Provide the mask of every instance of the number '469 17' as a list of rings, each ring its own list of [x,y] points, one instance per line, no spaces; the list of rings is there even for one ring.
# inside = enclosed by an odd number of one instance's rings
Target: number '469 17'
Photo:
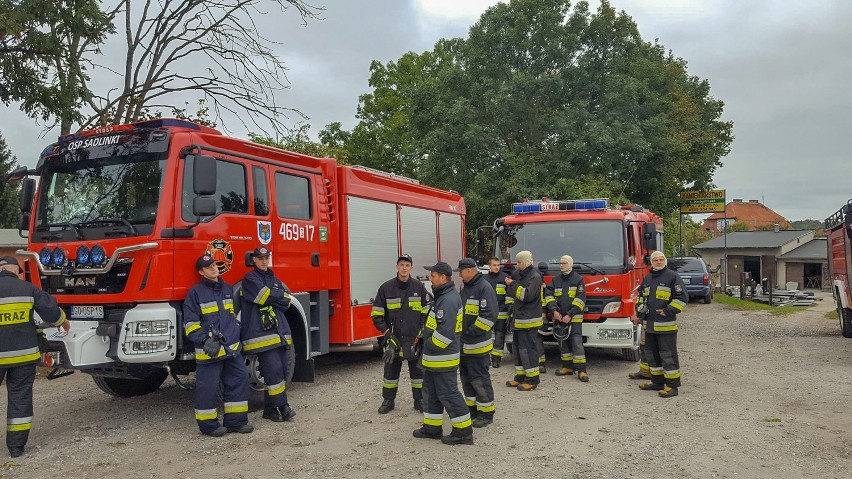
[[[290,223],[282,223],[280,227],[279,232],[283,239],[287,241],[295,241],[302,240],[313,241],[315,232],[315,225],[301,225]]]

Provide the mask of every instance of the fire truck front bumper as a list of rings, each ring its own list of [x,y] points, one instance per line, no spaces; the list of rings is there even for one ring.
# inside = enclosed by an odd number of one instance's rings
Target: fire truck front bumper
[[[67,333],[50,329],[45,331],[48,342],[47,351],[57,351],[61,353],[61,366],[65,368],[85,368],[110,363],[150,363],[167,362],[175,359],[177,348],[177,317],[175,309],[167,303],[139,304],[124,313],[123,318],[117,320],[112,316],[108,319],[74,319],[70,320],[71,330]]]
[[[641,331],[641,326],[636,326],[631,322],[630,318],[608,318],[600,323],[583,323],[584,346],[588,347],[603,348],[633,348],[638,347],[639,335]]]

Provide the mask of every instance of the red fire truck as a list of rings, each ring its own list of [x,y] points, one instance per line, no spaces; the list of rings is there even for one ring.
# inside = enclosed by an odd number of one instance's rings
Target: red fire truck
[[[261,244],[271,248],[275,272],[293,290],[296,300],[287,315],[295,343],[294,380],[313,380],[314,358],[333,349],[372,345],[378,333],[371,322],[371,303],[380,284],[395,273],[394,265],[400,253],[413,255],[416,273],[439,260],[455,262],[464,256],[465,203],[459,194],[428,187],[410,179],[363,168],[338,165],[334,159],[310,157],[222,135],[217,130],[181,120],[158,119],[63,136],[43,152],[35,169],[18,169],[12,176],[23,180],[21,229],[28,232],[26,277],[56,297],[72,322],[69,334],[48,330],[45,363],[90,373],[101,390],[117,396],[134,396],[155,391],[170,373],[175,379],[194,370],[194,353],[182,330],[182,303],[189,288],[200,280],[193,264],[205,250],[214,257],[225,280],[237,287],[252,264],[248,253]],[[261,383],[253,357],[246,361],[253,383]]]
[[[649,271],[650,253],[663,247],[663,226],[661,217],[639,206],[632,205],[610,208],[608,199],[553,201],[543,200],[512,204],[512,214],[496,220],[493,226],[495,238],[495,255],[507,264],[513,262],[516,253],[523,250],[531,251],[539,269],[547,281],[559,272],[560,256],[567,254],[574,258],[574,268],[584,276],[587,296],[583,327],[583,340],[587,347],[620,349],[624,359],[637,361],[641,326],[634,326],[630,319],[635,317],[634,305],[638,288],[643,278]]]
[[[832,290],[836,302],[842,335],[847,338],[852,338],[852,282],[852,230],[852,198],[841,209],[825,220],[825,229],[828,236],[828,257],[829,273],[832,283]]]

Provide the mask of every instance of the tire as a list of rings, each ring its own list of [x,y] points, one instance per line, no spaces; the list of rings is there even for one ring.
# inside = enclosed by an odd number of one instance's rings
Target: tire
[[[294,375],[296,359],[296,352],[295,347],[291,347],[291,348],[285,351],[288,363],[288,368],[286,374],[286,380],[288,384],[291,383],[292,379]]]
[[[92,376],[93,382],[104,392],[115,397],[124,398],[128,398],[150,394],[158,389],[168,377],[168,373],[166,369],[158,369],[145,378],[141,379],[120,378],[101,376]]]
[[[622,359],[626,361],[630,361],[634,362],[639,361],[639,349],[627,348],[622,348],[621,352],[622,356]]]
[[[712,302],[712,292],[704,296],[703,299],[704,304],[711,304]]]
[[[842,334],[844,338],[852,338],[852,309],[844,308],[838,305],[838,313],[840,324]]]

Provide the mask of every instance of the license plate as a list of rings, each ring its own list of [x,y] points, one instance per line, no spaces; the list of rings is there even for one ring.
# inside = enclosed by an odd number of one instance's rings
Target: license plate
[[[690,284],[691,280],[689,277],[682,277],[682,280],[684,284]]]
[[[103,306],[71,306],[71,318],[81,319],[84,318],[104,318],[104,313]]]

